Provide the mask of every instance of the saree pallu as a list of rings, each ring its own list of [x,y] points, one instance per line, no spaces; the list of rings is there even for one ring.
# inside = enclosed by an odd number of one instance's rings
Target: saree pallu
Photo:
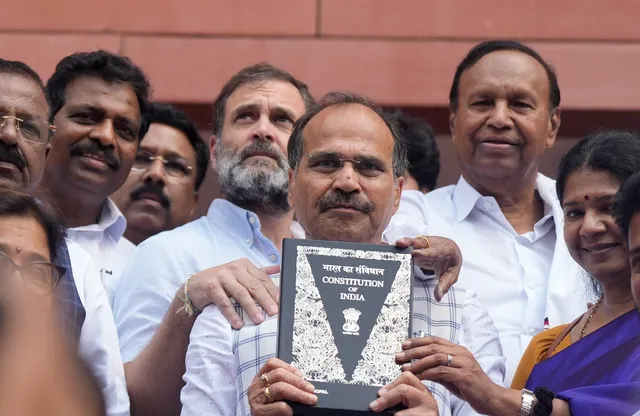
[[[568,402],[573,416],[631,416],[640,410],[640,314],[636,309],[623,315],[548,359],[541,362],[535,366],[526,383],[526,388],[532,390],[538,387],[545,387],[554,392],[558,398]]]

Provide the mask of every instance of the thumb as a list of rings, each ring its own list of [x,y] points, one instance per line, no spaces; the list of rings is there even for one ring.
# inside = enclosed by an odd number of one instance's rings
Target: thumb
[[[263,272],[268,275],[272,275],[275,274],[280,273],[281,267],[280,265],[274,265],[270,266],[267,266],[259,269]]]

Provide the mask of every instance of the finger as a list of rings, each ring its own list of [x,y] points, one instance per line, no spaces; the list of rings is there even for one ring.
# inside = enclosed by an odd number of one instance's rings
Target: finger
[[[458,279],[460,272],[460,266],[456,266],[449,269],[440,276],[434,292],[434,296],[439,303],[444,296]]]
[[[374,411],[378,412],[400,404],[402,404],[410,408],[418,406],[422,404],[426,404],[429,400],[433,400],[433,396],[406,384],[401,384],[388,391],[382,396],[370,403],[370,408]]]
[[[258,303],[269,315],[273,316],[278,312],[277,301],[277,297],[273,293],[278,293],[279,291],[267,273],[264,272],[263,269],[259,269],[252,265],[247,266],[247,274],[238,279],[241,284],[247,289],[251,296],[254,303]],[[273,270],[273,265],[268,268]]]
[[[240,329],[244,324],[243,320],[236,311],[229,294],[232,293],[236,295],[243,291],[247,291],[233,278],[228,280],[225,282],[221,280],[220,285],[217,284],[210,286],[209,291],[205,297],[218,307],[225,317],[235,329]],[[240,304],[251,316],[258,313],[258,309],[252,301],[250,305],[244,305],[236,297],[236,299]]]
[[[285,382],[278,382],[270,385],[269,388],[270,395],[273,401],[282,401],[286,400],[309,405],[314,405],[317,401],[317,397],[316,395],[303,390]]]
[[[270,371],[266,373],[270,385],[272,385],[281,382],[291,385],[303,391],[310,393],[314,393],[315,387],[299,375],[292,372],[289,368],[281,367]]]
[[[404,248],[408,247],[412,245],[412,239],[410,238],[403,238],[401,239],[396,241],[395,244],[396,246],[400,248]]]
[[[283,368],[292,373],[302,377],[302,375],[299,370],[295,367],[277,358],[269,358],[261,368],[258,373],[257,377],[261,376],[262,374],[267,373],[278,368]]]
[[[405,363],[409,362],[413,360],[417,360],[434,355],[439,353],[444,354],[450,354],[453,352],[451,347],[449,347],[437,344],[431,344],[424,346],[419,346],[404,350],[396,355],[396,362],[401,363]]]
[[[422,249],[426,249],[430,246],[431,242],[427,243],[427,239],[432,237],[426,237],[422,238],[403,238],[395,242],[397,247],[404,248],[411,246],[416,250]]]
[[[448,355],[443,353],[436,353],[436,354],[408,363],[403,364],[402,369],[404,371],[409,371],[417,375],[429,369],[438,367],[459,368],[463,366],[464,357],[452,357],[451,363],[447,366],[448,360]]]
[[[458,347],[458,345],[451,342],[443,338],[435,336],[426,336],[424,337],[417,337],[408,339],[402,342],[402,348],[403,350],[435,344],[451,347]]]
[[[420,390],[428,391],[415,374],[407,371],[403,371],[397,378],[387,385],[383,387],[378,391],[378,395],[382,396],[388,391],[402,384],[407,384],[412,386]]]
[[[274,300],[279,303],[280,292],[278,287],[276,287],[272,280],[269,277],[269,282],[272,285],[266,288]],[[281,269],[281,265],[275,265],[271,266],[264,267],[260,269],[268,277],[272,275],[280,273]]]

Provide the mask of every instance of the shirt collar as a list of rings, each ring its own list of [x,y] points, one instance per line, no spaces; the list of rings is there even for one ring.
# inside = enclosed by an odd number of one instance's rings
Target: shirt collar
[[[476,190],[461,176],[453,191],[452,197],[455,213],[455,218],[457,223],[464,221],[471,212],[475,206],[477,201],[483,197],[480,193]]]
[[[213,201],[209,208],[207,215],[209,219],[230,229],[237,233],[240,229],[243,236],[251,236],[255,233],[260,231],[261,226],[259,218],[255,213],[240,207],[224,199],[218,198]],[[292,238],[305,238],[305,233],[303,229],[295,220],[290,226]]]
[[[81,232],[86,231],[93,232],[97,231],[106,233],[117,244],[122,237],[126,229],[126,219],[113,201],[108,197],[103,206],[97,223],[85,226],[72,228],[71,230]]]
[[[487,198],[495,201],[495,198],[489,196],[484,197],[461,176],[452,193],[452,198],[455,211],[456,222],[458,223],[466,219],[476,205],[478,201],[483,198]],[[544,210],[544,217],[551,216],[555,194],[555,186],[554,181],[538,173],[535,185],[535,189],[542,198]]]

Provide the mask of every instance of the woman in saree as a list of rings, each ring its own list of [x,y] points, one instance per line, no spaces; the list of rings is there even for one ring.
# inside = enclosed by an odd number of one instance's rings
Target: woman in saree
[[[546,330],[534,337],[521,360],[510,389],[496,385],[483,372],[470,351],[436,337],[414,338],[406,341],[397,360],[421,379],[439,382],[466,401],[479,413],[495,416],[520,415],[586,416],[609,415],[631,416],[640,409],[640,315],[631,293],[631,271],[627,244],[612,214],[616,195],[622,183],[634,173],[640,171],[640,135],[616,131],[604,131],[587,136],[572,148],[563,158],[560,164],[556,188],[564,213],[564,239],[571,255],[588,273],[598,300],[581,316],[571,323]]]

